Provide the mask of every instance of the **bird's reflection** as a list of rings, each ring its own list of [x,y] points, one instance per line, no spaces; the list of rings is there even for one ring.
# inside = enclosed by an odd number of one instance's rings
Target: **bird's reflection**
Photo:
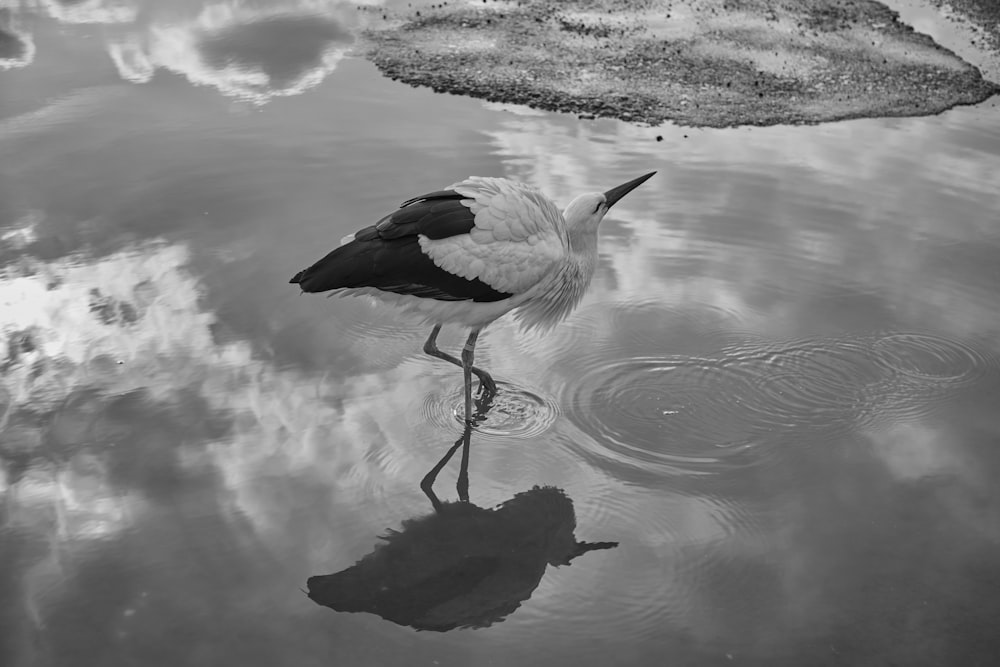
[[[588,551],[617,547],[617,542],[579,542],[574,535],[576,521],[572,502],[561,489],[545,485],[521,492],[494,508],[484,509],[469,502],[468,469],[472,427],[466,424],[462,435],[420,482],[433,507],[433,513],[403,521],[401,531],[390,530],[372,552],[352,566],[337,573],[308,578],[308,596],[317,603],[342,612],[371,612],[395,623],[423,630],[445,631],[460,628],[482,628],[498,622],[517,609],[536,589],[548,565],[566,565]],[[458,502],[441,502],[432,489],[437,476],[459,448],[463,449],[457,486]],[[483,417],[489,405],[479,407]]]

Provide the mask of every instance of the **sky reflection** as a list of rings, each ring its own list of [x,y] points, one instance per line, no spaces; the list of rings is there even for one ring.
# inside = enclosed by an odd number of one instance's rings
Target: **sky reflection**
[[[133,22],[102,24],[110,44],[133,43],[151,67],[180,73],[133,86],[108,64],[104,42],[55,37],[50,18],[23,26],[40,45],[34,64],[3,71],[16,82],[0,102],[0,427],[1,663],[66,665],[85,654],[101,664],[476,664],[497,661],[529,665],[685,664],[969,664],[996,653],[996,603],[980,592],[997,578],[999,396],[996,154],[1000,137],[986,107],[957,109],[937,118],[856,121],[816,127],[710,131],[590,122],[436,95],[385,81],[365,62],[346,58],[304,94],[272,99],[316,70],[346,24],[331,8],[302,52],[268,59],[303,16],[322,13],[317,3],[213,4],[145,5]],[[311,575],[347,567],[368,555],[380,532],[430,509],[418,484],[459,432],[452,416],[461,376],[418,351],[427,332],[364,300],[298,298],[286,278],[306,261],[404,200],[469,174],[507,176],[536,184],[560,203],[656,169],[659,176],[618,204],[602,231],[599,269],[587,300],[569,320],[546,336],[521,334],[511,321],[499,321],[483,336],[480,359],[494,374],[554,406],[547,430],[509,437],[477,432],[470,467],[472,503],[486,511],[537,485],[564,489],[582,537],[620,542],[619,548],[546,569],[515,614],[478,632],[418,633],[368,614],[335,614],[316,608],[298,588]],[[194,88],[180,62],[152,58],[159,29],[183,33],[185,58],[212,43],[216,73],[229,67],[266,74],[268,83],[252,90],[274,103],[244,108],[219,95],[221,78]],[[118,4],[80,1],[59,6],[111,11]],[[445,331],[442,347],[458,346],[461,332]]]

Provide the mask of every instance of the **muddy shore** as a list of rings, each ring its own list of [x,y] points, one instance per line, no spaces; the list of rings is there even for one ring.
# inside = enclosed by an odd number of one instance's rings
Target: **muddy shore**
[[[998,84],[985,80],[976,68],[898,20],[896,12],[873,0],[802,0],[775,2],[764,0],[564,0],[560,2],[505,2],[486,0],[482,4],[446,3],[410,7],[395,13],[382,11],[365,33],[367,55],[386,76],[417,86],[499,102],[525,104],[537,108],[651,124],[672,121],[680,125],[716,127],[820,122],[862,117],[930,115],[960,104],[974,104],[1000,92]]]

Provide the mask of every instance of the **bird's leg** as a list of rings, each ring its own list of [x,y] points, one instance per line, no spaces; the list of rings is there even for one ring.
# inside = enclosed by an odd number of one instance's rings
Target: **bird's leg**
[[[440,512],[442,508],[442,504],[433,491],[433,486],[439,473],[452,457],[459,447],[468,443],[470,430],[467,425],[464,434],[454,444],[431,470],[425,475],[420,484],[420,487],[430,500],[436,512]]]
[[[464,502],[469,502],[469,477],[468,473],[469,465],[471,438],[471,426],[468,422],[464,428],[462,440],[463,444],[459,476],[457,480],[456,489],[460,500]]]
[[[446,361],[460,367],[464,367],[463,362],[457,358],[445,352],[440,350],[437,346],[436,340],[442,325],[435,325],[432,331],[424,345],[424,352],[429,355]],[[479,394],[483,396],[483,402],[488,403],[496,394],[496,384],[490,374],[483,370],[475,366],[471,366],[471,372],[477,376],[480,384]]]
[[[496,384],[487,372],[476,369],[473,365],[475,344],[481,330],[477,329],[471,332],[463,349],[462,358],[465,383],[466,419],[467,424],[475,423],[485,420],[487,412],[491,409],[493,400],[496,395]],[[472,415],[471,380],[471,372],[476,372],[480,380],[479,398],[475,402],[476,410],[474,419]]]
[[[475,346],[479,333],[479,329],[471,331],[462,352],[462,365],[464,378],[465,400],[465,421],[467,425],[472,423],[473,406],[471,390],[472,380],[471,381]]]
[[[449,362],[462,367],[461,361],[449,354],[440,350],[437,346],[436,340],[441,328],[440,324],[434,326],[423,348],[424,352],[429,355]]]
[[[461,435],[432,469],[425,475],[420,484],[420,488],[430,500],[435,511],[440,513],[444,507],[432,489],[439,473],[450,460],[459,447],[462,446],[462,453],[460,470],[456,486],[459,498],[463,502],[469,502],[469,479],[468,474],[472,427],[467,422]]]

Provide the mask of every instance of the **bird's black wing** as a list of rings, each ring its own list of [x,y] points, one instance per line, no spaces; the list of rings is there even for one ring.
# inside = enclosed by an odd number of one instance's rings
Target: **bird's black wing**
[[[471,232],[475,225],[474,216],[469,208],[461,203],[464,197],[453,190],[443,190],[416,197],[403,203],[398,210],[384,217],[374,225],[361,231],[356,236],[374,229],[382,239],[391,239],[420,234],[432,239],[440,239]]]
[[[399,205],[401,209],[415,203],[423,201],[443,199],[456,199],[461,200],[463,197],[454,190],[441,190],[415,197],[405,201]]]
[[[408,200],[396,211],[356,233],[353,241],[339,247],[315,264],[294,276],[290,282],[298,283],[305,292],[321,292],[335,289],[369,287],[391,292],[441,300],[489,302],[509,298],[510,294],[498,291],[478,279],[469,280],[439,268],[420,248],[418,240],[419,234],[435,240],[469,233],[476,223],[470,209],[461,203],[463,196],[453,190],[441,190]]]

